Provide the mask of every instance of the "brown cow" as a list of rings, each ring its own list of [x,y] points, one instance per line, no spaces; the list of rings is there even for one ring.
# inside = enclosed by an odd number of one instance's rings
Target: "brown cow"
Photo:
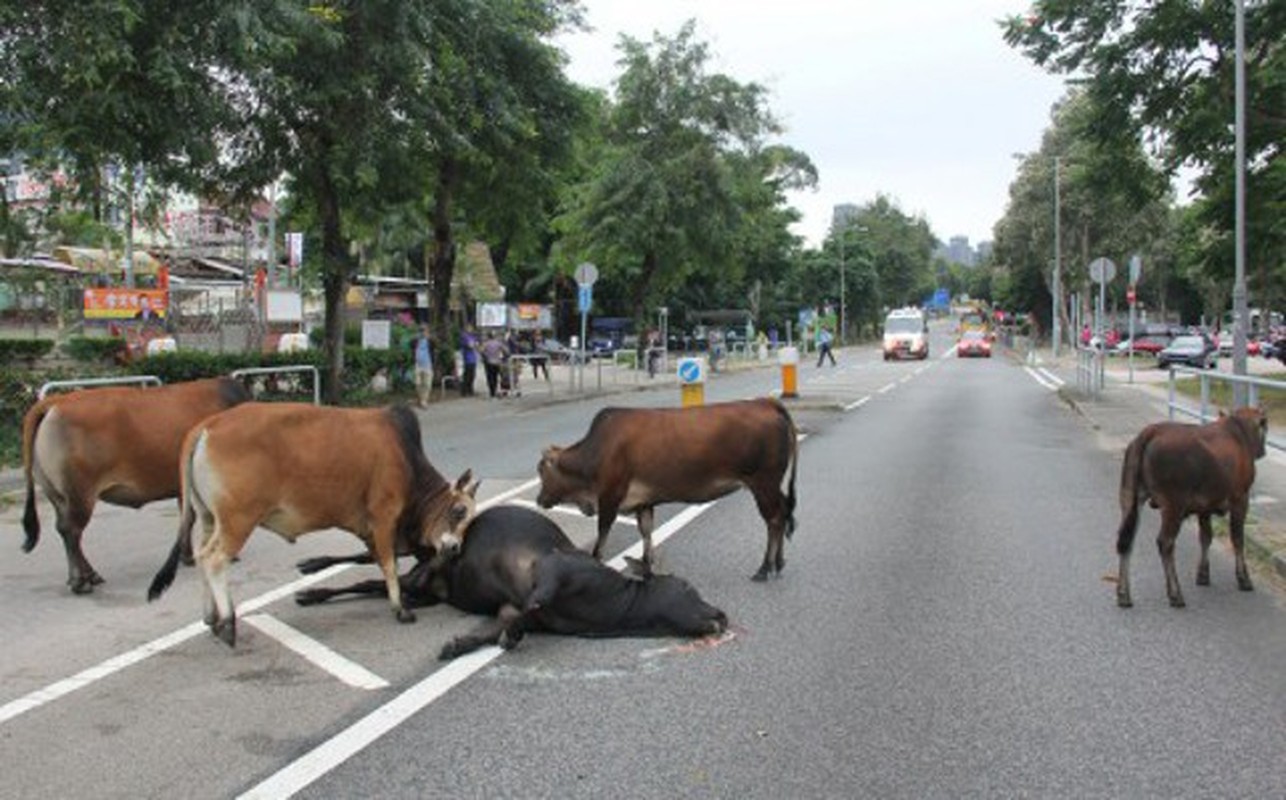
[[[783,537],[793,533],[798,446],[796,428],[786,408],[776,399],[766,398],[693,407],[661,409],[608,408],[597,413],[585,438],[569,447],[547,447],[538,468],[542,484],[537,503],[545,509],[564,502],[578,505],[585,515],[598,515],[598,536],[592,553],[599,558],[608,533],[619,512],[635,512],[644,545],[643,563],[652,563],[653,506],[668,502],[700,503],[717,499],[743,486],[751,491],[767,527],[768,541],[764,559],[753,579],[762,580],[784,568]],[[790,472],[787,492],[782,487],[788,467]]]
[[[28,411],[23,421],[23,454],[27,493],[24,519],[25,553],[37,545],[41,529],[34,496],[37,483],[55,508],[57,529],[63,539],[68,563],[68,583],[75,594],[86,594],[103,581],[82,553],[81,539],[97,501],[135,508],[153,501],[178,496],[180,482],[178,465],[183,439],[190,428],[205,417],[251,399],[241,383],[225,377],[152,388],[100,388],[43,398]]]
[[[183,488],[181,521],[175,546],[149,588],[149,600],[157,599],[174,580],[181,549],[199,517],[204,535],[196,556],[205,581],[205,618],[215,634],[234,647],[237,625],[226,577],[227,564],[238,555],[256,526],[266,527],[291,542],[303,534],[331,527],[346,529],[361,538],[385,575],[391,606],[399,622],[412,622],[416,616],[401,603],[395,557],[403,552],[450,553],[458,549],[463,531],[474,514],[477,484],[467,470],[453,486],[428,462],[423,451],[418,420],[408,408],[347,409],[291,403],[248,404],[211,417],[192,429],[185,440],[181,460]]]
[[[1144,427],[1127,448],[1122,469],[1119,500],[1123,516],[1118,530],[1117,551],[1120,559],[1117,592],[1118,605],[1127,608],[1132,606],[1129,582],[1129,560],[1138,521],[1138,505],[1143,498],[1160,511],[1161,525],[1157,541],[1165,573],[1170,605],[1177,608],[1185,605],[1175,567],[1174,556],[1175,543],[1183,518],[1196,513],[1199,522],[1201,555],[1195,583],[1209,586],[1208,550],[1212,539],[1211,514],[1230,514],[1230,536],[1235,554],[1235,570],[1239,588],[1245,592],[1253,589],[1244,558],[1244,525],[1248,508],[1250,490],[1255,478],[1255,460],[1266,455],[1267,420],[1260,409],[1242,408],[1205,425],[1163,422]]]

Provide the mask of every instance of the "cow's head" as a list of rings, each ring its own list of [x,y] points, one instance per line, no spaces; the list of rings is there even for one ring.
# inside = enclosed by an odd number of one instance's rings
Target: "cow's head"
[[[585,507],[585,496],[592,496],[592,488],[585,479],[568,473],[563,467],[561,461],[564,448],[551,445],[544,450],[537,469],[541,484],[536,503],[542,508],[548,509],[565,502],[577,503],[587,515],[593,515],[592,499],[588,501],[591,505],[590,510]]]
[[[451,487],[447,490],[437,513],[428,515],[422,539],[424,544],[432,548],[439,554],[457,553],[463,541],[465,531],[476,514],[476,493],[480,481],[474,480],[471,469],[465,471]]]
[[[1268,419],[1264,409],[1260,407],[1246,407],[1238,408],[1230,414],[1221,410],[1220,418],[1230,417],[1243,427],[1250,439],[1254,448],[1253,457],[1257,459],[1265,456],[1268,431]]]

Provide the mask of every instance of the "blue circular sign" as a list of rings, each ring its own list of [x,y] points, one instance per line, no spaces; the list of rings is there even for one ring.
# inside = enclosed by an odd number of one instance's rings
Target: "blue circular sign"
[[[696,381],[700,376],[700,364],[694,360],[683,360],[678,367],[678,376],[681,381],[688,383]]]

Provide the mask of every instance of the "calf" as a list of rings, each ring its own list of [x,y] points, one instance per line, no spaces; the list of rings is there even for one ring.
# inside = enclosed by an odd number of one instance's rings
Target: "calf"
[[[408,408],[344,409],[291,403],[269,404],[250,403],[211,417],[190,431],[182,449],[182,512],[177,541],[149,590],[149,601],[158,598],[173,581],[181,549],[199,518],[204,538],[196,556],[205,581],[206,623],[230,646],[235,645],[235,614],[227,585],[226,567],[240,552],[256,526],[263,526],[291,541],[308,532],[334,527],[351,531],[366,543],[369,553],[384,572],[390,603],[398,621],[411,622],[415,615],[401,604],[395,560],[398,553],[420,548],[424,553],[455,550],[474,510],[477,485],[467,470],[453,486],[430,465],[422,449],[418,420]]]
[[[401,579],[404,596],[410,604],[429,605],[444,601],[466,612],[496,616],[480,627],[445,644],[439,656],[447,660],[492,643],[511,649],[530,630],[591,637],[628,636],[702,636],[720,633],[728,627],[726,614],[705,602],[692,586],[678,577],[653,574],[647,565],[641,565],[639,578],[624,576],[576,548],[560,528],[539,512],[516,506],[498,506],[482,512],[471,522],[459,553],[444,560],[423,560]],[[382,581],[372,580],[341,588],[315,588],[301,591],[295,596],[300,605],[312,605],[342,594],[380,594],[388,589]],[[366,558],[314,558],[299,564],[302,571],[313,572],[335,563]]]
[[[1118,606],[1131,608],[1129,561],[1138,522],[1138,505],[1143,498],[1160,511],[1161,525],[1157,540],[1171,607],[1185,606],[1175,566],[1174,547],[1183,519],[1196,513],[1199,523],[1201,555],[1196,578],[1197,585],[1209,585],[1209,547],[1213,538],[1211,515],[1228,513],[1238,587],[1245,592],[1253,589],[1244,557],[1244,526],[1248,508],[1250,490],[1255,478],[1255,461],[1266,454],[1267,420],[1260,409],[1242,408],[1203,426],[1162,421],[1145,427],[1127,447],[1122,469],[1119,497],[1122,516],[1117,539],[1117,551],[1120,559],[1117,589]]]
[[[544,509],[566,502],[577,505],[588,516],[598,515],[598,536],[592,552],[598,558],[618,512],[635,513],[644,545],[643,562],[652,563],[652,535],[655,505],[668,502],[700,503],[717,499],[744,486],[749,489],[767,526],[767,546],[762,564],[753,579],[762,580],[784,568],[783,537],[793,534],[798,446],[796,426],[784,406],[776,399],[766,398],[693,407],[661,409],[608,408],[597,413],[586,436],[569,447],[547,447],[537,469],[542,483],[537,502]],[[781,487],[789,469],[788,491]]]
[[[103,580],[83,554],[81,541],[97,500],[134,509],[152,501],[177,497],[180,488],[179,457],[185,434],[201,419],[251,399],[246,389],[234,379],[216,378],[153,388],[99,388],[43,398],[28,411],[23,421],[22,442],[26,492],[24,552],[31,552],[39,541],[40,527],[34,491],[37,484],[55,508],[56,527],[63,540],[68,564],[68,584],[75,595],[88,593]]]

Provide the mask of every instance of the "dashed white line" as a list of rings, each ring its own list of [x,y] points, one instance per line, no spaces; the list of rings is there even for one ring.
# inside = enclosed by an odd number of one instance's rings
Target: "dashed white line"
[[[847,412],[855,410],[870,401],[871,397],[870,395],[866,395],[855,401],[843,406],[843,411]]]
[[[331,674],[344,683],[355,688],[370,690],[385,688],[390,684],[384,679],[314,639],[268,614],[254,614],[242,617],[242,621],[251,625],[323,670]]]
[[[891,382],[880,388],[876,393],[881,395],[886,393],[896,388],[896,383]]]

